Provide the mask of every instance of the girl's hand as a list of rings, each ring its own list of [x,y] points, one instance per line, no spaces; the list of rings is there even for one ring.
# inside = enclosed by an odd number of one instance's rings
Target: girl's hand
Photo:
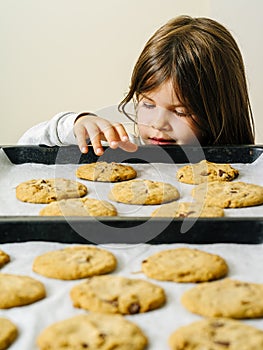
[[[74,132],[77,139],[78,145],[82,153],[88,153],[88,146],[86,140],[89,139],[93,147],[94,151],[96,155],[100,156],[104,153],[101,141],[107,141],[110,147],[114,149],[119,147],[124,150],[130,152],[136,151],[138,147],[134,143],[130,143],[128,135],[123,125],[119,123],[112,123],[109,121],[97,116],[85,115],[78,118],[74,126]]]

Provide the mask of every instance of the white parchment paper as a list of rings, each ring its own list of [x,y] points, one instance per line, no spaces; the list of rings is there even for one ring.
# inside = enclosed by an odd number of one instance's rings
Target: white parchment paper
[[[38,335],[44,328],[53,323],[81,313],[85,313],[86,311],[74,308],[69,295],[71,288],[83,280],[67,281],[55,280],[38,275],[32,271],[32,264],[35,257],[45,252],[66,247],[66,244],[43,242],[28,242],[24,243],[1,244],[0,248],[11,255],[11,262],[1,269],[1,273],[8,273],[26,275],[33,277],[44,283],[47,293],[46,298],[31,305],[4,310],[0,310],[0,317],[7,317],[16,324],[19,330],[19,336],[9,350],[37,350],[36,339]],[[111,274],[135,278],[146,279],[163,287],[167,297],[166,305],[159,309],[142,314],[130,315],[125,317],[138,325],[149,339],[149,345],[147,350],[169,350],[167,341],[171,333],[180,327],[202,318],[191,313],[184,308],[180,301],[182,294],[195,284],[189,283],[162,282],[148,279],[141,272],[141,261],[157,251],[185,246],[185,244],[153,245],[142,244],[138,245],[102,245],[101,248],[112,252],[118,260],[118,268]],[[217,244],[207,245],[191,245],[192,248],[197,248],[212,253],[218,254],[226,260],[229,266],[229,277],[243,281],[263,283],[263,245]],[[240,321],[263,330],[263,319],[253,319]]]
[[[150,216],[152,212],[158,206],[154,205],[144,206],[130,205],[112,202],[108,199],[108,194],[111,188],[115,184],[87,181],[79,179],[74,175],[79,164],[48,165],[32,163],[27,163],[19,165],[12,164],[2,149],[0,149],[0,215],[13,216],[25,215],[28,216],[37,216],[41,208],[46,205],[20,202],[16,197],[15,190],[17,185],[22,182],[32,179],[41,179],[57,177],[63,177],[81,182],[88,187],[88,196],[103,200],[108,200],[116,207],[119,216]],[[137,179],[146,179],[167,182],[177,187],[180,193],[180,201],[193,201],[190,193],[193,187],[192,185],[185,184],[178,182],[175,175],[177,171],[183,164],[150,163],[152,164],[132,164],[138,174]],[[256,184],[263,185],[263,153],[253,164],[231,164],[240,171],[239,177],[233,181],[242,181]],[[263,216],[263,206],[236,209],[225,209],[225,216],[256,217]]]

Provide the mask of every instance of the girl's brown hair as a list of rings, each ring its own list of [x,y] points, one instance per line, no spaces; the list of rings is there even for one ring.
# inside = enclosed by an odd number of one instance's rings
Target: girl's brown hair
[[[196,121],[203,135],[202,144],[208,145],[239,144],[254,144],[254,126],[251,107],[249,99],[244,66],[242,56],[235,40],[226,28],[214,20],[207,18],[194,18],[187,16],[181,16],[173,19],[156,31],[146,44],[138,59],[133,71],[129,92],[119,105],[119,110],[129,117],[125,109],[128,102],[135,98],[137,102],[141,93],[148,92],[158,87],[168,79],[172,81],[175,91],[181,102],[191,114],[197,117]]]

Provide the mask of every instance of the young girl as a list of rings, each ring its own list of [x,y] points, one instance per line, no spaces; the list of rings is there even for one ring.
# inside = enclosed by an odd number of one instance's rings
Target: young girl
[[[187,16],[181,16],[171,20],[156,31],[146,44],[134,68],[128,93],[119,105],[119,109],[124,115],[135,123],[136,131],[135,135],[129,135],[123,125],[119,123],[113,123],[94,114],[86,112],[78,114],[69,112],[56,115],[51,121],[40,124],[27,131],[18,142],[22,144],[31,144],[64,145],[72,143],[77,143],[82,153],[88,153],[88,139],[97,155],[103,155],[102,140],[107,141],[110,147],[115,148],[120,147],[128,151],[135,151],[138,144],[164,145],[169,144],[193,144],[197,143],[202,145],[249,144],[254,144],[254,125],[248,93],[243,60],[236,42],[228,30],[216,21],[206,18],[194,18]],[[127,104],[133,100],[135,113],[134,118],[127,111]]]

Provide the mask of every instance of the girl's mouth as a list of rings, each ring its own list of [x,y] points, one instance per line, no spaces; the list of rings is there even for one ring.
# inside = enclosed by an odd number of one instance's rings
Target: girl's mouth
[[[159,138],[150,138],[148,139],[149,143],[156,145],[165,145],[174,144],[177,142],[174,140],[170,139],[170,140]]]

